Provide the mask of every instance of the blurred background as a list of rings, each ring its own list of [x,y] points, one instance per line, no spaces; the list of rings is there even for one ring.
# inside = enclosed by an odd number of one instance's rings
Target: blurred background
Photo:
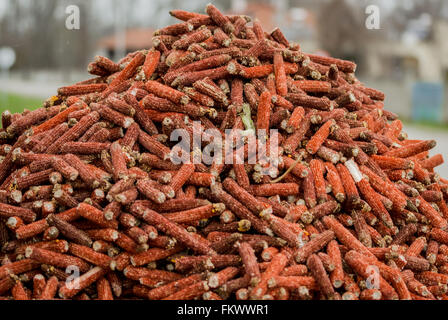
[[[326,54],[355,61],[358,65],[357,76],[369,86],[383,91],[387,94],[386,107],[401,116],[410,138],[438,140],[437,152],[444,154],[448,151],[448,43],[448,1],[438,0],[213,0],[214,4],[227,13],[249,15],[260,20],[268,32],[278,25],[288,38],[299,43],[305,52]],[[7,109],[17,112],[39,106],[42,100],[56,93],[58,87],[88,78],[86,67],[96,54],[101,54],[117,60],[128,52],[151,47],[153,33],[157,28],[176,22],[168,13],[172,8],[203,12],[208,0],[0,0],[0,111]],[[439,171],[442,176],[448,177],[448,165],[444,165]]]

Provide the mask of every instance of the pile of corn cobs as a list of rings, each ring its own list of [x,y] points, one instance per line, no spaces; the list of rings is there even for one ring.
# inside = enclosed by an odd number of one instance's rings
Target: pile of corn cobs
[[[432,170],[443,162],[442,155],[428,157],[435,141],[408,140],[397,117],[383,108],[384,94],[361,84],[354,75],[356,66],[353,62],[303,53],[298,44],[290,43],[278,28],[266,34],[258,21],[244,16],[226,16],[209,4],[205,15],[176,10],[170,13],[183,22],[156,31],[153,49],[133,52],[117,63],[100,56],[87,68],[95,78],[61,89],[39,109],[18,114],[2,113],[0,181],[0,240],[2,248],[0,272],[0,295],[5,299],[203,299],[346,299],[446,299],[448,288],[448,248],[447,217],[448,181],[441,178]],[[172,134],[180,130],[192,138],[198,126],[202,133],[217,132],[223,136],[218,151],[226,143],[240,146],[230,152],[231,164],[221,161],[172,163]],[[278,142],[279,147],[258,157],[247,156],[252,146],[269,148]],[[187,160],[201,158],[203,144],[186,149]],[[268,135],[250,140],[249,135],[263,129]]]

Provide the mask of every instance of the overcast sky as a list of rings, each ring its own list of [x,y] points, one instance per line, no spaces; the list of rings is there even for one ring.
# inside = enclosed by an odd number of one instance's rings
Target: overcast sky
[[[172,1],[166,0],[136,0],[135,9],[125,8],[132,11],[133,19],[141,23],[159,24],[168,20],[169,18],[166,12],[165,14],[154,15],[154,13],[160,10],[161,8],[169,6]],[[83,0],[86,1],[93,2],[96,10],[102,14],[98,14],[98,20],[106,24],[109,24],[113,22],[115,18],[112,8],[114,8],[118,2],[122,2],[126,8],[130,1],[124,0]],[[176,7],[180,9],[192,10],[203,7],[211,0],[191,0],[179,1],[175,1]],[[386,0],[376,0],[371,2],[379,3],[382,9],[389,11],[395,6],[394,1]],[[0,16],[6,12],[8,0],[0,0]],[[72,4],[75,1],[65,0],[60,0],[62,7]],[[13,0],[23,2],[24,4],[28,1],[40,1],[38,0]],[[354,4],[359,4],[360,0],[348,0]],[[151,21],[148,21],[148,17],[152,17]]]
[[[127,12],[126,16],[131,17],[134,25],[151,26],[156,26],[165,25],[172,21],[167,11],[173,7],[188,10],[197,10],[203,13],[203,9],[208,2],[212,2],[214,0],[134,0],[135,4],[131,9],[130,5],[131,1],[127,0],[80,0],[90,2],[94,4],[94,11],[99,13],[94,18],[102,25],[112,25],[116,19],[117,11],[112,8],[121,7],[118,11],[121,15]],[[369,0],[345,0],[354,5],[362,6],[366,6],[370,4],[377,4],[380,8],[383,15],[388,16],[399,3],[403,6],[409,5],[411,10],[413,1]],[[76,0],[60,0],[60,8],[55,14],[59,17],[65,14],[64,9],[67,6],[76,3]],[[6,12],[8,0],[0,0],[0,17]],[[40,0],[12,0],[21,2],[24,4],[34,1],[42,1]],[[229,3],[237,0],[221,0],[221,2],[228,1]],[[448,5],[444,8],[448,10]],[[323,0],[314,0],[319,2]],[[270,0],[274,2],[277,0]]]

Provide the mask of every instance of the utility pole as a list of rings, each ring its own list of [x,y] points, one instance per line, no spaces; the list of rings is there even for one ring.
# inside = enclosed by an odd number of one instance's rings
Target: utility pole
[[[231,3],[231,11],[238,14],[245,12],[245,11],[247,7],[247,1],[245,0],[232,0]]]
[[[285,18],[289,5],[289,0],[271,0],[272,5],[275,7],[276,14],[275,15],[275,22],[280,28],[284,27],[285,23]]]
[[[115,19],[114,23],[115,27],[115,44],[114,60],[117,61],[124,57],[126,54],[126,43],[127,13],[127,7],[126,5],[127,1],[121,0],[115,0]]]

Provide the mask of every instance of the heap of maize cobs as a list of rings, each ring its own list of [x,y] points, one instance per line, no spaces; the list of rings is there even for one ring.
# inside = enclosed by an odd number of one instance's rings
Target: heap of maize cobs
[[[226,16],[209,4],[204,15],[174,9],[171,14],[182,22],[156,31],[152,49],[133,52],[117,63],[99,56],[87,68],[94,78],[61,89],[39,109],[14,115],[6,111],[2,114],[0,181],[0,296],[5,299],[204,299],[208,300],[231,299],[343,299],[347,300],[412,299],[446,299],[448,288],[448,181],[439,177],[433,170],[443,162],[442,155],[429,156],[435,141],[408,140],[396,115],[384,109],[384,94],[365,86],[355,76],[355,63],[302,52],[298,44],[290,43],[278,28],[267,34],[258,21],[245,16]],[[244,161],[227,162],[172,162],[172,133],[180,129],[192,136],[195,127],[221,133],[225,143],[238,131]],[[246,156],[251,145],[265,146],[278,142],[277,150],[266,155],[276,165],[265,173],[267,163]],[[263,130],[268,134],[250,144],[247,133]],[[186,155],[202,155],[192,145]],[[229,158],[238,158],[236,149]]]

